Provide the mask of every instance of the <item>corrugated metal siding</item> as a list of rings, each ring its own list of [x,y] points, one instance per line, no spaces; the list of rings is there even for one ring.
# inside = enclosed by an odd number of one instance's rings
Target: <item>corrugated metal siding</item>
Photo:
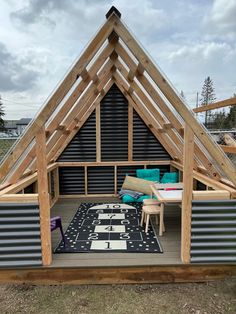
[[[126,99],[116,85],[113,85],[109,91],[103,99],[101,103],[101,161],[128,161],[128,103]]]
[[[63,162],[71,161],[72,162],[91,162],[96,161],[96,116],[94,111],[90,116],[81,129],[77,133],[65,149],[58,159],[58,161]]]
[[[136,112],[134,109],[133,120],[133,160],[169,160],[170,156],[163,146],[161,144],[146,125]]]
[[[192,206],[192,217],[191,240],[191,262],[195,263],[200,262],[204,263],[225,262],[236,262],[236,200],[218,200],[214,201],[193,201]]]
[[[40,228],[39,207],[35,204],[0,204],[0,267],[34,266],[38,266],[42,265],[41,241],[40,234]]]
[[[106,166],[103,167],[89,167],[87,168],[88,182],[88,194],[114,194],[114,167]]]
[[[84,167],[65,167],[63,168],[59,168],[59,190],[61,195],[64,195],[85,194],[85,186],[84,171]]]

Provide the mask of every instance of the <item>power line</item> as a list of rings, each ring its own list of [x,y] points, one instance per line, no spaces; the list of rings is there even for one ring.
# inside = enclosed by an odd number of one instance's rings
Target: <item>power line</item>
[[[22,105],[38,105],[43,103],[29,102],[31,103],[23,102],[25,103],[21,102],[18,102],[14,100],[4,99],[6,98],[0,98],[1,100],[6,101],[8,102],[17,104]]]

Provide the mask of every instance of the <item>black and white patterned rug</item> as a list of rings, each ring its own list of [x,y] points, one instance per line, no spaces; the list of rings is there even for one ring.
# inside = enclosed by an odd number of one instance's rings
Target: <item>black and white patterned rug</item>
[[[75,215],[65,233],[66,241],[66,246],[61,241],[54,253],[70,253],[93,252],[109,252],[162,253],[163,251],[151,223],[149,226],[148,234],[145,234],[144,227],[140,227],[141,209],[142,204],[138,203],[134,205],[116,203],[112,204],[88,203],[83,203],[78,209]]]

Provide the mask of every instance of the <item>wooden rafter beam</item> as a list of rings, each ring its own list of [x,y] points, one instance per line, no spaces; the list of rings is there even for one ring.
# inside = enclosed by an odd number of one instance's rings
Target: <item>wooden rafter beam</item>
[[[128,90],[128,86],[126,84],[118,74],[119,73],[115,73],[114,76],[115,81],[118,87],[122,92],[136,111],[144,121],[146,125],[150,125],[151,122],[154,126],[157,126],[157,121],[156,121],[152,118],[147,110],[143,104],[141,104],[139,99],[133,94],[129,94]],[[171,145],[169,141],[167,141],[167,137],[163,137],[162,133],[157,132],[157,128],[152,128],[152,132],[154,135],[160,142],[165,148],[172,158],[175,157],[179,158],[180,155],[175,146]]]
[[[46,122],[48,118],[54,111],[60,102],[66,95],[76,81],[78,77],[86,66],[87,66],[104,42],[114,29],[114,23],[117,19],[116,15],[112,14],[105,23],[100,29],[93,40],[89,44],[87,48],[79,59],[67,75],[46,104],[37,117],[26,130],[20,141],[16,145],[12,151],[2,163],[0,169],[0,177],[5,178],[10,168],[12,168],[19,158],[24,151],[32,141],[35,135],[39,130]]]
[[[158,122],[160,126],[159,125],[158,129],[163,128],[162,127],[166,122],[148,98],[140,88],[134,80],[133,82],[129,82],[130,87],[129,85],[128,91],[131,95],[130,90],[130,88],[135,91],[138,96],[147,107],[148,109]],[[181,150],[182,144],[179,139],[173,131],[168,129],[169,130],[166,130],[171,139],[171,141],[173,141],[170,145],[175,147],[176,145],[177,149],[176,151],[178,151],[179,149],[178,157],[181,161],[182,159],[182,152]],[[128,72],[118,59],[115,63],[116,65],[118,70],[121,74],[124,79],[127,80],[128,78]]]
[[[194,112],[197,113],[206,111],[211,110],[217,109],[225,107],[232,106],[236,105],[236,97],[233,97],[228,99],[220,101],[210,104],[206,105],[196,108],[193,109]]]
[[[118,18],[114,25],[114,29],[122,40],[137,59],[145,68],[145,69],[155,83],[173,107],[180,115],[184,120],[192,129],[196,136],[211,155],[228,178],[236,185],[236,170],[232,163],[227,159],[225,157],[220,148],[216,145],[211,137],[206,133],[204,128],[199,124],[190,110],[186,107],[181,98],[173,89],[170,85],[167,80],[163,75],[156,67],[156,66],[142,48],[141,48],[127,29]]]
[[[103,97],[104,96],[99,95],[94,101],[91,101],[91,99],[86,103],[85,103],[83,112],[84,113],[80,112],[80,116],[81,116],[79,125],[77,129],[72,130],[69,136],[65,137],[61,139],[62,141],[54,147],[54,151],[53,149],[48,156],[48,160],[50,159],[57,160],[60,155],[75,135],[81,128],[85,122],[89,117],[91,114],[100,103]],[[110,89],[114,82],[115,81],[111,80],[110,79],[104,88],[105,92],[106,93],[107,93],[109,89]]]

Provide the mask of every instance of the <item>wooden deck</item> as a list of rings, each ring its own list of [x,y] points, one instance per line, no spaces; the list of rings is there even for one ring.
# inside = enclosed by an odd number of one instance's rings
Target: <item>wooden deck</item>
[[[159,237],[160,242],[163,249],[164,253],[160,254],[156,253],[67,253],[53,254],[53,262],[51,267],[100,267],[107,266],[105,267],[128,266],[144,266],[167,265],[178,265],[182,264],[180,257],[180,207],[171,205],[165,208],[165,221],[166,231],[162,237]],[[64,231],[66,230],[81,202],[106,202],[110,203],[115,202],[119,202],[119,198],[98,199],[100,198],[92,199],[87,198],[85,199],[60,199],[54,206],[51,211],[51,217],[58,215],[62,217],[63,227]],[[52,244],[54,250],[61,239],[60,234],[57,230],[52,233]]]

